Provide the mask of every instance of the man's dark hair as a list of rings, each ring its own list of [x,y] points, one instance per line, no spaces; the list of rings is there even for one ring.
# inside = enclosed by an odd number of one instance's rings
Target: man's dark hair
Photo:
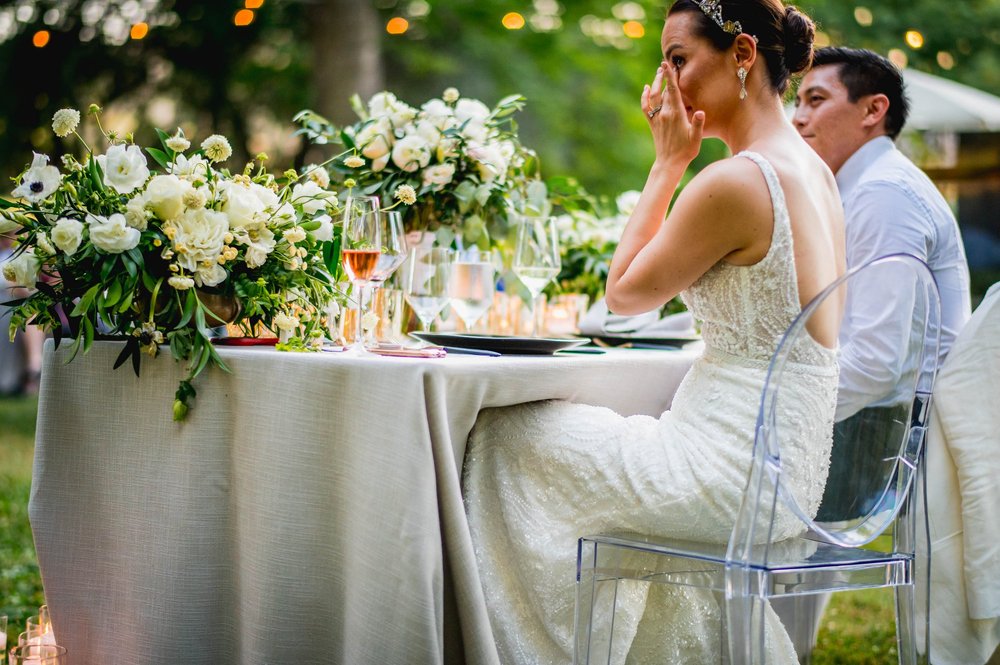
[[[895,139],[903,128],[909,112],[909,101],[906,96],[904,82],[900,70],[888,59],[870,50],[839,47],[826,47],[814,51],[813,68],[828,65],[839,65],[839,79],[847,90],[849,101],[856,102],[863,96],[874,94],[883,94],[888,98],[889,106],[885,118],[885,129],[890,138]]]

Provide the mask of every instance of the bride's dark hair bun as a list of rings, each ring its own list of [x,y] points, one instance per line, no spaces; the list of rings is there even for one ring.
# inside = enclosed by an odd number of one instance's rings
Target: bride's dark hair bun
[[[784,62],[787,69],[793,75],[803,72],[809,68],[812,62],[813,44],[815,33],[815,27],[813,21],[793,6],[786,6],[784,13],[783,29],[784,41]]]

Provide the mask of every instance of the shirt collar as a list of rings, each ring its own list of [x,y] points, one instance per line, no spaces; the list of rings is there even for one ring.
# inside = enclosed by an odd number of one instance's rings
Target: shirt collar
[[[882,135],[870,140],[853,153],[837,172],[835,177],[842,200],[846,200],[853,189],[858,183],[863,173],[875,161],[888,152],[896,149],[893,141],[888,136]]]

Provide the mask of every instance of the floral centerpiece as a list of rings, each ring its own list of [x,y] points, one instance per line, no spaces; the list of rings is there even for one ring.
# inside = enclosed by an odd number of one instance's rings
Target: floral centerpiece
[[[192,382],[209,364],[227,369],[212,343],[213,327],[232,322],[248,330],[261,326],[306,340],[318,334],[322,308],[336,296],[328,265],[336,265],[332,217],[339,207],[325,168],[313,167],[276,177],[266,171],[264,154],[235,175],[221,166],[232,154],[229,142],[221,135],[208,136],[196,151],[180,129],[173,135],[157,130],[162,146],[143,149],[128,136],[121,137],[100,127],[99,107],[90,107],[108,147],[99,155],[76,133],[81,113],[72,109],[60,109],[53,118],[53,130],[59,137],[77,136],[87,152],[82,162],[70,155],[63,157],[61,169],[37,152],[30,166],[17,178],[12,201],[0,199],[0,233],[16,237],[17,245],[13,258],[2,266],[6,279],[35,291],[12,303],[11,334],[31,323],[52,331],[58,344],[65,330],[74,337],[73,352],[86,351],[101,333],[126,339],[115,368],[130,360],[137,375],[142,352],[155,357],[164,343],[176,360],[187,362],[187,373],[176,393],[172,415],[183,420],[196,393]]]
[[[304,133],[313,143],[340,143],[346,150],[331,160],[331,172],[340,180],[352,180],[364,194],[375,194],[385,199],[402,184],[414,188],[418,202],[409,209],[404,220],[408,230],[434,231],[439,245],[489,246],[491,235],[504,234],[509,210],[531,200],[544,199],[544,184],[537,178],[537,158],[519,143],[513,114],[524,107],[524,98],[517,94],[502,99],[492,110],[479,100],[461,97],[457,89],[448,88],[441,97],[428,100],[416,109],[389,92],[376,93],[365,106],[355,94],[350,103],[361,120],[341,129],[308,109],[296,115]]]

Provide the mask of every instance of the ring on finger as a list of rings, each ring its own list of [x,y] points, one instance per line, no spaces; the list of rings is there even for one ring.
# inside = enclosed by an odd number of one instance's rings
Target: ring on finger
[[[659,105],[654,108],[650,110],[647,112],[647,116],[651,119],[662,109],[662,105]]]

